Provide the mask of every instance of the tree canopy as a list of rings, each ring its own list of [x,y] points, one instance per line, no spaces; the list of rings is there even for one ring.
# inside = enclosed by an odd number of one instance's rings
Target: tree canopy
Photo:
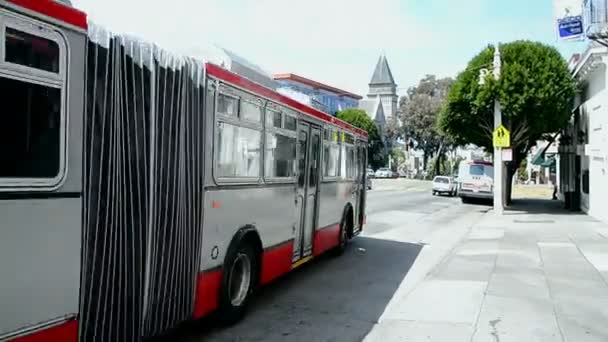
[[[439,117],[438,126],[441,132],[452,139],[458,144],[472,143],[490,150],[492,146],[494,99],[499,98],[501,105],[504,125],[511,133],[512,150],[521,158],[544,134],[557,132],[566,124],[571,112],[573,99],[575,94],[575,83],[570,74],[566,62],[555,48],[538,42],[516,41],[500,46],[502,65],[500,78],[496,82],[490,72],[483,85],[479,84],[479,75],[482,68],[491,69],[495,47],[489,46],[471,60],[465,71],[459,74],[448,95],[446,103]]]
[[[364,110],[356,108],[350,108],[345,110],[338,112],[337,117],[340,119],[345,121],[354,126],[364,130],[368,133],[369,138],[368,157],[368,163],[375,169],[385,166],[384,146],[380,134],[376,125]]]
[[[439,152],[442,145],[445,141],[445,138],[439,135],[436,128],[437,119],[453,80],[450,78],[437,79],[435,75],[426,75],[417,85],[408,89],[407,96],[400,99],[399,115],[403,123],[404,134],[406,139],[412,138],[417,144],[417,148],[423,150],[425,154],[425,163],[424,167],[426,167],[426,159]]]
[[[507,200],[510,201],[512,178],[519,164],[529,151],[544,134],[557,133],[566,125],[570,116],[576,89],[576,84],[568,69],[567,63],[555,48],[541,43],[528,41],[514,41],[500,46],[502,66],[499,79],[495,80],[491,71],[487,76],[483,85],[480,84],[480,70],[484,68],[491,69],[495,50],[493,46],[489,46],[471,60],[465,70],[459,74],[448,95],[447,100],[438,120],[438,127],[443,134],[461,145],[471,143],[492,150],[492,133],[494,129],[494,100],[499,99],[502,111],[502,124],[511,132],[511,148],[513,152],[513,161],[507,164]]]

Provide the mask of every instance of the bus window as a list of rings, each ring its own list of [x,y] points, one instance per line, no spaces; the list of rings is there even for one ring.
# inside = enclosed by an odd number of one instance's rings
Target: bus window
[[[237,98],[220,93],[218,96],[217,105],[217,112],[224,115],[236,117],[238,112],[238,104],[239,100]]]
[[[288,130],[295,131],[296,131],[297,126],[297,122],[296,118],[288,115],[285,115],[285,123],[284,128]]]
[[[241,101],[240,116],[241,119],[250,121],[258,123],[261,122],[262,114],[262,107],[257,104],[247,101]]]
[[[469,171],[470,175],[475,176],[483,176],[484,174],[484,165],[471,165]]]
[[[60,49],[58,43],[52,40],[36,36],[10,27],[6,27],[5,42],[5,61],[37,69],[54,73],[59,73],[60,55]]]
[[[0,126],[0,178],[56,178],[60,172],[61,144],[60,140],[62,127],[60,110],[61,104],[61,90],[54,87],[47,86],[0,77],[0,92],[7,101],[3,101],[3,122]]]
[[[266,112],[266,127],[282,128],[282,113],[278,111],[267,109]]]
[[[266,133],[266,139],[265,162],[265,178],[291,178],[295,177],[296,168],[296,138],[277,133]]]
[[[324,177],[335,177],[339,176],[339,154],[340,156],[339,146],[336,144],[324,144]]]
[[[260,152],[261,132],[253,129],[238,126],[219,121],[218,126],[218,134],[216,166],[216,177],[223,178],[231,177],[234,178],[259,178],[260,172]]]

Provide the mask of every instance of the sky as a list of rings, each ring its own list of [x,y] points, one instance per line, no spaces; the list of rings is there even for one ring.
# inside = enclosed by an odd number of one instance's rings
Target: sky
[[[573,53],[585,50],[587,42],[558,42],[555,34],[553,0],[308,0],[304,1],[282,0],[72,0],[74,5],[87,13],[90,19],[115,31],[133,34],[170,50],[187,51],[203,48],[215,44],[237,53],[271,73],[293,73],[362,95],[366,95],[375,64],[382,53],[386,55],[401,95],[427,74],[453,77],[466,66],[469,60],[489,44],[524,39],[535,40],[556,46],[567,60]]]

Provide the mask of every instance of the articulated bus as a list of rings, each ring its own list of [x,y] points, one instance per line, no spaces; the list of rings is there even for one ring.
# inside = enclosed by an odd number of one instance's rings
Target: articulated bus
[[[252,291],[327,251],[343,251],[349,240],[361,232],[365,220],[367,133],[334,117],[297,102],[228,69],[196,58],[179,56],[129,36],[117,35],[88,22],[84,13],[52,0],[0,0],[0,100],[2,122],[0,131],[0,341],[102,341],[137,341],[158,335],[184,321],[195,320],[215,311],[228,322],[241,319]]]

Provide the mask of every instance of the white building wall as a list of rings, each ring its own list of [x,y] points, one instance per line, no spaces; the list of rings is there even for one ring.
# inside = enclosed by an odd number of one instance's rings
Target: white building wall
[[[608,222],[608,210],[605,209],[608,202],[608,92],[606,89],[606,66],[596,69],[588,78],[588,84],[587,93],[591,97],[582,105],[588,121],[586,129],[589,139],[587,144],[579,146],[578,151],[582,158],[582,171],[589,170],[589,194],[581,193],[581,203],[582,209],[592,216],[605,222]]]

